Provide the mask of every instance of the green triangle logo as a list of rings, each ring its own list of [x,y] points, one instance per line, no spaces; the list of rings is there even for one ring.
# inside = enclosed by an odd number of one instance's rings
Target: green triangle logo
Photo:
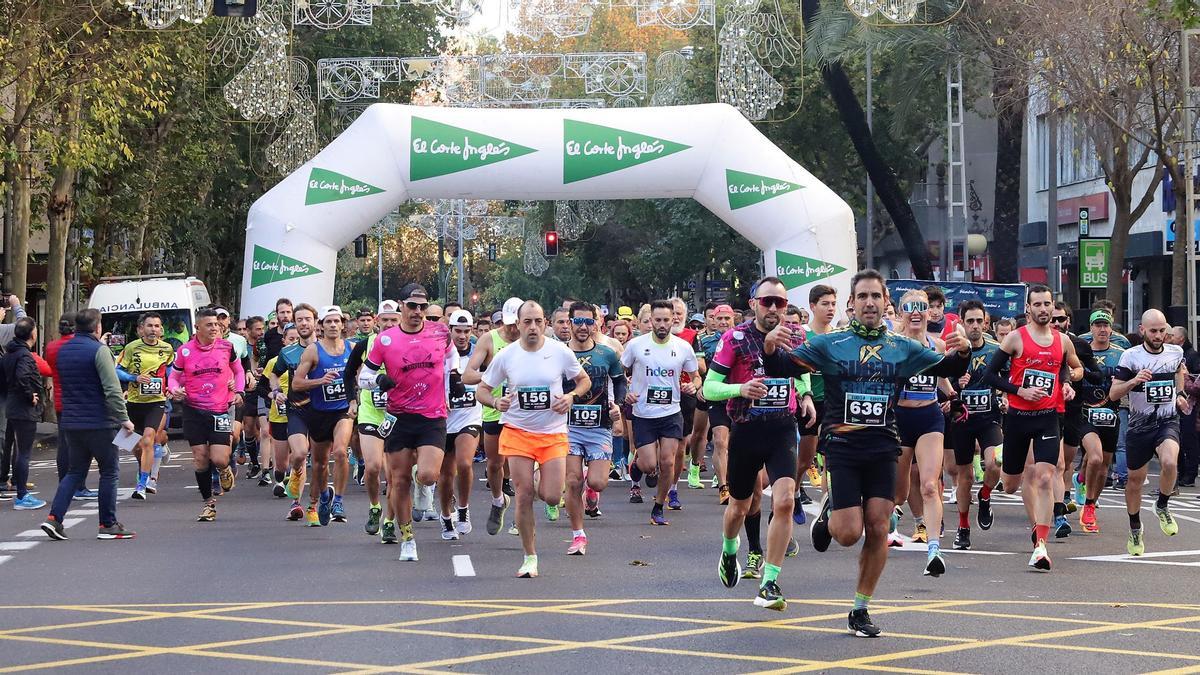
[[[370,184],[333,171],[313,167],[309,177],[305,200],[305,205],[311,205],[356,198],[384,192],[385,190]]]
[[[786,252],[781,250],[776,250],[776,274],[790,290],[843,272],[846,268],[838,265]]]
[[[735,210],[771,199],[805,187],[800,184],[759,175],[727,169],[727,192],[730,209]]]
[[[251,288],[255,288],[272,283],[294,279],[321,273],[320,269],[296,259],[281,254],[261,246],[255,245],[253,254],[251,284]]]
[[[512,159],[536,152],[538,150],[488,135],[414,116],[411,123],[410,162],[410,180],[415,181],[445,175],[476,168]]]
[[[674,154],[687,149],[691,146],[654,137],[604,126],[566,119],[564,125],[563,183],[570,183],[625,169]]]

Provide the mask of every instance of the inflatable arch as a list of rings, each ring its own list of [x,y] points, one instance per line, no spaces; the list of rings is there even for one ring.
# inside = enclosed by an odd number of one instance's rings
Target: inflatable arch
[[[332,303],[337,252],[408,198],[573,200],[693,197],[764,252],[766,268],[784,279],[793,303],[806,307],[808,288],[817,283],[831,284],[844,299],[857,259],[853,215],[847,204],[755,129],[736,109],[725,104],[618,109],[473,109],[374,104],[314,158],[258,199],[248,213],[241,313],[265,315],[280,296],[319,305]]]

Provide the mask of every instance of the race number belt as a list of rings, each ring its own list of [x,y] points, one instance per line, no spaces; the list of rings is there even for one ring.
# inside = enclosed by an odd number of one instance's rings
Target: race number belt
[[[345,401],[347,397],[344,380],[338,380],[322,385],[322,393],[325,401],[330,402]]]
[[[755,408],[778,409],[787,408],[790,400],[791,388],[791,378],[767,378],[762,381],[768,392],[762,397],[752,402],[751,407]]]
[[[1100,428],[1116,428],[1118,421],[1118,416],[1116,412],[1109,408],[1105,407],[1095,407],[1091,408],[1087,408],[1086,411],[1088,421],[1092,426]]]
[[[160,378],[153,378],[148,382],[139,382],[138,384],[139,394],[143,396],[159,396],[163,394],[163,380]]]
[[[904,387],[906,391],[914,393],[929,394],[935,393],[936,389],[936,379],[934,376],[921,374],[910,377]]]
[[[960,398],[968,412],[977,414],[982,413],[987,413],[992,411],[993,397],[991,390],[987,389],[977,389],[973,390],[963,390],[960,395]]]
[[[393,415],[389,414],[385,414],[383,421],[378,425],[377,430],[381,438],[387,438],[392,431],[398,419]]]
[[[462,396],[454,397],[453,395],[449,400],[449,408],[457,410],[474,408],[476,405],[476,388],[473,386],[467,386]]]
[[[570,410],[568,421],[569,426],[580,428],[599,428],[601,417],[601,405],[573,405]]]
[[[885,426],[888,401],[887,395],[866,394],[849,392],[845,394],[845,401],[844,418],[846,423],[851,425],[879,427]]]
[[[1028,389],[1041,389],[1045,390],[1049,393],[1054,387],[1056,379],[1056,374],[1033,369],[1026,369],[1023,374],[1022,387]]]
[[[518,406],[521,410],[528,411],[544,411],[550,409],[550,391],[548,386],[527,386],[525,387],[517,387],[517,392]]]
[[[214,431],[220,433],[232,433],[232,417],[227,413],[223,414],[215,414],[213,417],[214,427]]]
[[[1175,382],[1166,380],[1158,380],[1145,383],[1144,387],[1147,403],[1154,405],[1161,405],[1173,402],[1175,398]]]
[[[651,405],[671,405],[673,402],[673,388],[669,387],[660,387],[650,386],[647,390],[646,404]]]

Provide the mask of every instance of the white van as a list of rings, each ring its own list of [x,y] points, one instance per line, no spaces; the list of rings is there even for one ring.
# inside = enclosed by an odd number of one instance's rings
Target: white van
[[[163,317],[164,337],[177,348],[187,341],[192,335],[196,312],[202,307],[210,304],[211,300],[205,284],[196,278],[179,274],[153,275],[102,278],[90,295],[88,307],[101,311],[103,331],[110,334],[109,345],[115,353],[119,353],[127,343],[137,339],[137,319],[143,312],[154,311]]]

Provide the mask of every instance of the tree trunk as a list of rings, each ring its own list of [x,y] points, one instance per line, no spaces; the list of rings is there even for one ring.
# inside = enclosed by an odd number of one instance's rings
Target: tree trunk
[[[1123,269],[1119,271],[1114,263],[1118,261],[1124,261],[1130,234],[1129,232],[1133,222],[1127,200],[1121,200],[1114,191],[1115,212],[1110,243],[1110,265],[1106,289],[1106,298],[1116,304],[1116,313],[1118,317],[1125,311],[1125,287]],[[1134,317],[1127,317],[1124,326],[1127,333],[1134,322]]]
[[[32,136],[28,119],[16,131],[14,139],[16,158],[13,164],[13,212],[11,220],[9,263],[10,267],[7,282],[9,292],[15,293],[22,301],[26,300],[28,255],[33,188],[32,184]],[[25,69],[16,83],[15,110],[25,110],[31,105],[34,86],[34,74],[31,69]]]
[[[1194,246],[1186,221],[1186,190],[1177,195],[1176,204],[1176,235],[1171,264],[1172,279],[1171,290],[1171,306],[1187,306],[1190,312],[1190,304],[1187,295],[1187,254],[1189,247]],[[1184,186],[1181,181],[1175,185]]]
[[[46,309],[43,324],[47,330],[56,323],[63,311],[67,277],[66,270],[67,245],[76,207],[74,190],[79,170],[66,161],[60,161],[54,168],[54,179],[48,199],[47,214],[49,229],[49,250],[47,264],[47,286]],[[77,86],[63,105],[61,132],[65,134],[69,144],[77,144],[80,134],[81,93]]]
[[[828,91],[838,110],[841,121],[875,189],[877,197],[893,221],[904,244],[913,269],[913,277],[920,279],[934,279],[926,244],[908,200],[901,188],[895,171],[882,156],[874,141],[872,130],[868,127],[864,110],[844,70],[839,63],[828,63],[821,68],[822,77]],[[814,19],[821,0],[803,0],[802,18],[806,30]]]
[[[1021,157],[1027,98],[1012,93],[1027,86],[1020,73],[1009,68],[997,71],[993,81],[993,100],[997,102],[997,151],[995,181],[995,194],[992,237],[989,246],[996,281],[1012,283],[1019,281],[1019,239],[1022,162]]]

